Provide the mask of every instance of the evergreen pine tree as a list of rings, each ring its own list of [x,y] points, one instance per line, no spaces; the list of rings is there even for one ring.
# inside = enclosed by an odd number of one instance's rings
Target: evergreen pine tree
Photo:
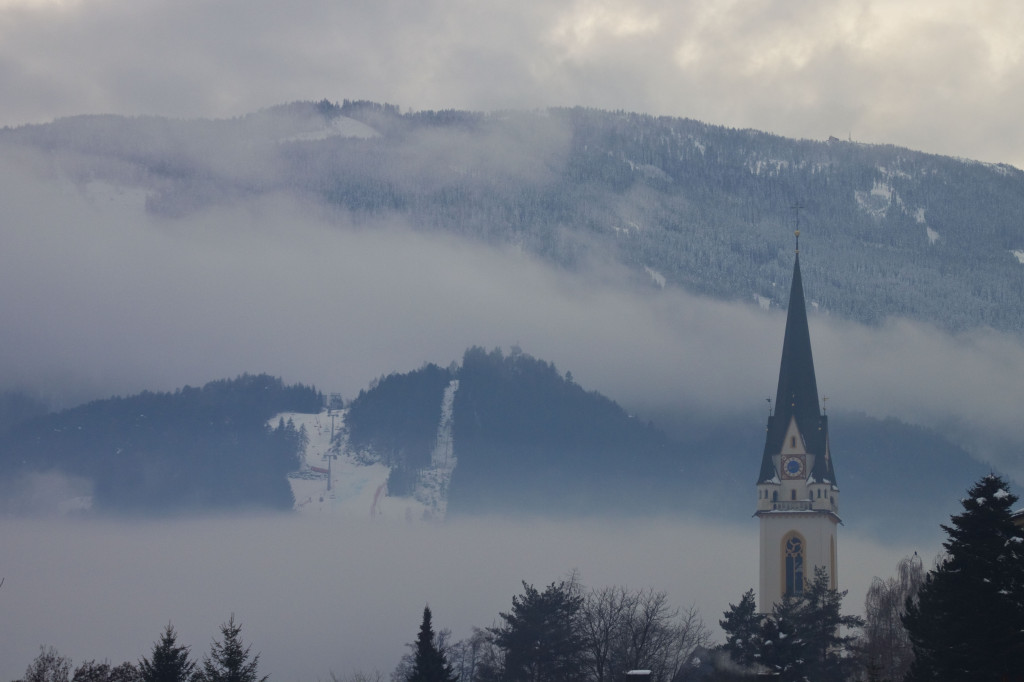
[[[159,641],[154,643],[151,658],[142,657],[138,667],[142,682],[189,682],[192,678],[195,671],[196,663],[190,659],[190,647],[177,645],[176,633],[172,625],[168,623]]]
[[[787,595],[773,606],[771,615],[762,619],[753,611],[753,592],[748,592],[739,606],[731,607],[732,618],[722,622],[723,629],[732,637],[733,621],[751,624],[760,619],[753,644],[756,660],[768,673],[776,675],[779,682],[801,682],[808,679],[817,682],[840,682],[849,677],[854,636],[843,634],[843,629],[859,628],[863,626],[863,620],[857,616],[841,615],[841,603],[847,592],[830,588],[830,577],[825,567],[815,567],[813,580],[807,583],[801,596]],[[740,619],[739,614],[747,614],[745,619]]]
[[[438,648],[431,622],[432,615],[429,606],[425,606],[422,620],[415,647],[413,665],[406,682],[455,682],[456,676],[443,651]]]
[[[927,576],[916,601],[908,600],[903,622],[909,633],[915,656],[907,679],[912,682],[927,680],[967,680],[1000,682],[1024,680],[1024,530],[1012,524],[1011,509],[1017,500],[1000,477],[990,474],[974,485],[962,501],[964,512],[951,518],[951,525],[942,527],[949,537],[943,544],[947,553],[946,558]]]
[[[733,663],[746,668],[752,668],[757,661],[760,644],[760,631],[763,618],[757,613],[756,602],[753,588],[744,593],[739,603],[735,605],[731,604],[719,624],[726,635],[726,643],[722,646],[722,650],[728,653]]]
[[[805,647],[804,659],[806,678],[813,680],[840,682],[848,677],[850,659],[847,655],[851,650],[856,639],[854,635],[842,634],[844,629],[863,628],[864,622],[859,616],[841,615],[841,603],[847,592],[830,588],[830,576],[825,568],[816,566],[813,580],[806,586],[801,601],[802,616],[799,621],[799,635]]]
[[[204,657],[202,670],[199,674],[198,682],[266,682],[267,676],[260,678],[257,673],[259,654],[250,657],[250,647],[243,646],[240,636],[241,626],[234,621],[234,614],[231,614],[229,622],[221,625],[222,641],[212,643],[210,653]]]
[[[801,599],[786,593],[781,601],[774,604],[772,614],[762,621],[759,637],[760,650],[757,657],[759,662],[770,674],[774,674],[780,682],[797,682],[804,678],[805,652],[804,641],[798,636],[798,624],[802,616],[800,609]]]
[[[579,586],[574,577],[569,580],[551,584],[542,592],[524,581],[524,594],[513,597],[512,609],[507,613],[498,613],[504,624],[496,628],[489,628],[493,642],[503,655],[501,678],[507,682],[577,682],[584,678],[583,669],[584,644],[581,632],[580,621],[584,598],[579,592]]]

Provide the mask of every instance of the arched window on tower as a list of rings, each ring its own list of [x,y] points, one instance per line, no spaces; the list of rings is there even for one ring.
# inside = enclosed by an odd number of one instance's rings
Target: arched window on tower
[[[802,594],[804,586],[804,567],[805,549],[803,539],[795,533],[791,533],[784,538],[785,585],[784,594],[798,596]]]

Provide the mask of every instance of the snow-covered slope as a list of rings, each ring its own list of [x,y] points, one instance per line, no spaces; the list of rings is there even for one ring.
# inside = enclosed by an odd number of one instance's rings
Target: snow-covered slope
[[[425,505],[425,514],[437,520],[443,520],[446,512],[449,486],[452,474],[456,465],[452,432],[454,398],[460,382],[454,378],[445,389],[442,400],[441,415],[438,427],[437,439],[431,458],[431,468],[421,471],[414,495],[415,499]]]
[[[453,406],[459,380],[453,380],[446,389],[442,401],[442,411],[431,468],[421,471],[413,497],[393,497],[388,495],[387,484],[390,468],[377,460],[373,453],[351,453],[344,437],[345,410],[326,410],[317,414],[287,413],[276,415],[269,422],[272,427],[282,419],[293,422],[296,429],[304,430],[308,440],[299,470],[289,475],[289,481],[295,500],[295,509],[302,514],[397,519],[408,521],[441,521],[445,516],[451,476],[456,464],[452,438]]]
[[[367,124],[345,116],[340,116],[328,122],[324,123],[322,127],[285,138],[281,141],[314,141],[327,139],[333,137],[346,137],[367,139],[379,136],[379,133]]]

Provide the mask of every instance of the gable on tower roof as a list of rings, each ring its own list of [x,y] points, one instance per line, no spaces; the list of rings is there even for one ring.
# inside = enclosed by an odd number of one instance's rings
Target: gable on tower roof
[[[803,440],[806,451],[817,455],[810,476],[820,482],[836,483],[828,446],[828,429],[827,418],[820,410],[799,260],[799,250],[797,249],[794,266],[774,413],[769,418],[759,483],[773,480],[777,474],[772,458],[781,452],[789,425],[794,421]]]

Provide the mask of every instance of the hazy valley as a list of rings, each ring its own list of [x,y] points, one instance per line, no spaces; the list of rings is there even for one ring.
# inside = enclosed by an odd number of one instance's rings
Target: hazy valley
[[[0,195],[6,226],[0,258],[1,313],[12,322],[0,330],[0,506],[6,547],[0,608],[27,616],[0,634],[19,658],[0,674],[20,675],[25,652],[100,620],[123,640],[118,651],[98,632],[67,647],[72,655],[128,658],[143,650],[169,618],[201,649],[213,626],[237,609],[277,676],[324,677],[332,664],[387,669],[410,638],[424,600],[459,637],[497,612],[524,579],[543,585],[577,568],[588,583],[668,588],[679,603],[696,602],[709,623],[754,580],[754,481],[778,365],[797,218],[819,385],[826,395],[844,521],[841,578],[856,609],[872,575],[884,575],[910,550],[933,556],[944,523],[969,483],[993,468],[1024,484],[1018,409],[1024,377],[1024,233],[1024,174],[1019,169],[843,140],[794,140],[678,119],[584,109],[519,112],[403,112],[391,105],[322,102],[289,104],[228,121],[89,116],[0,130]],[[315,415],[332,392],[346,401],[333,461],[302,449],[299,427],[277,415]],[[296,496],[287,476],[305,471],[304,491],[327,483],[311,466],[348,471],[352,507],[314,514],[315,491]],[[439,431],[447,422],[453,464],[436,460]],[[282,610],[304,625],[294,639],[274,619]],[[391,502],[366,507],[384,477]],[[43,616],[54,609],[69,616],[56,628]],[[63,567],[84,568],[70,583]],[[341,638],[345,655],[327,652]]]

